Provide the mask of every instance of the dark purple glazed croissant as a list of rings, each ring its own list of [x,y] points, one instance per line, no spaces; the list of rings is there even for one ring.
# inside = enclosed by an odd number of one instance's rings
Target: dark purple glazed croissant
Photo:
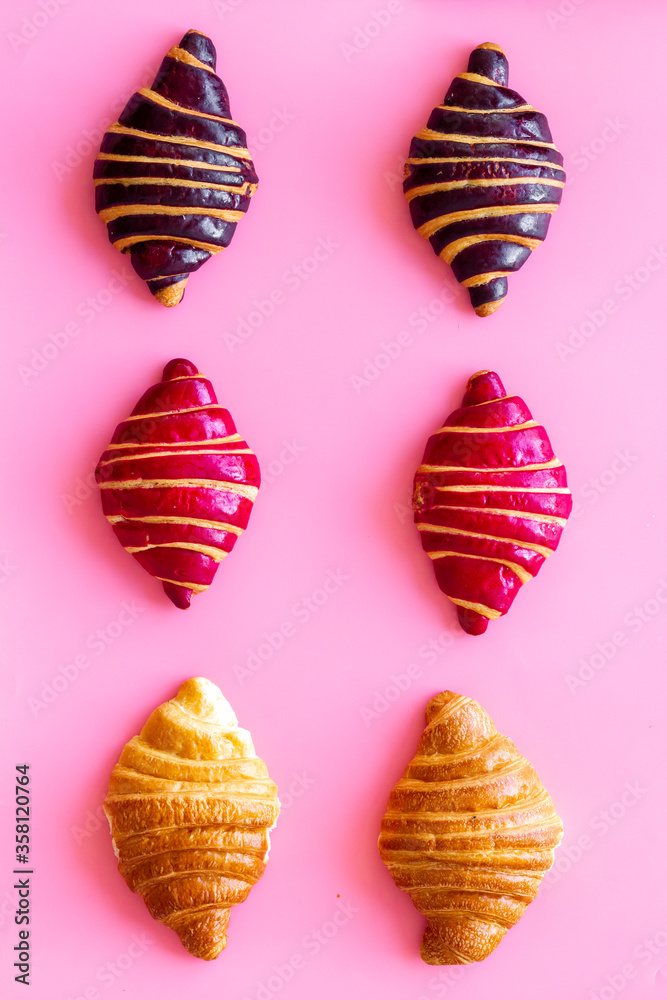
[[[447,93],[444,104],[434,109],[427,125],[412,141],[403,185],[415,229],[430,242],[435,253],[451,266],[457,280],[468,289],[472,305],[479,316],[489,316],[503,303],[507,290],[507,276],[518,270],[547,235],[550,218],[560,204],[565,178],[562,157],[553,142],[546,118],[508,86],[508,60],[496,44],[484,43],[471,52],[467,72],[458,74]]]
[[[192,29],[167,54],[150,89],[144,87],[132,96],[118,120],[105,133],[94,169],[97,213],[108,228],[109,241],[120,251],[129,254],[135,271],[148,285],[155,298],[167,307],[180,303],[189,274],[227,246],[257,187],[257,178],[242,129],[231,118],[226,88],[215,72],[216,51],[209,37]]]

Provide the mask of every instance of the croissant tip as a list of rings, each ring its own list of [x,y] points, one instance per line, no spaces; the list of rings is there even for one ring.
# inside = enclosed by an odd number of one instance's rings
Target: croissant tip
[[[476,46],[476,50],[492,50],[497,52],[505,56],[506,54],[500,46],[495,43],[488,42],[484,42]]]
[[[473,308],[477,315],[482,318],[489,316],[499,309],[505,300],[505,297],[493,301],[484,303],[483,303]]]
[[[200,374],[198,367],[188,360],[183,358],[177,358],[170,361],[165,367],[163,372],[162,381],[168,381],[180,377],[185,377]]]
[[[172,583],[168,581],[163,581],[163,588],[166,594],[175,606],[182,610],[186,610],[190,608],[192,595],[192,591],[186,587],[181,585]]]
[[[485,616],[472,609],[459,606],[457,609],[458,619],[463,630],[470,635],[480,635],[485,633],[488,627],[489,619]]]
[[[171,308],[179,304],[183,297],[188,278],[182,280],[166,287],[155,290],[153,294],[156,300],[166,307]]]
[[[493,370],[483,370],[472,375],[468,381],[463,400],[463,406],[468,406],[500,399],[506,395],[505,388],[499,376]]]

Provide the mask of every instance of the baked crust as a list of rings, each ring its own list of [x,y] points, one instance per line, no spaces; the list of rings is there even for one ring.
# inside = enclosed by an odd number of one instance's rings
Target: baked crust
[[[139,734],[126,744],[113,770],[104,806],[109,823],[119,869],[132,891],[141,894],[152,916],[175,931],[190,954],[206,960],[217,958],[228,942],[226,935],[231,906],[243,901],[264,872],[270,846],[269,833],[277,821],[279,806],[277,790],[263,761],[256,756],[249,732],[239,728],[233,710],[216,685],[202,677],[185,681],[175,698],[157,707]]]
[[[390,796],[379,839],[379,852],[397,886],[407,893],[428,922],[421,946],[421,956],[428,965],[463,964],[482,960],[490,954],[536,896],[543,875],[553,864],[553,851],[562,837],[562,824],[551,799],[531,764],[519,753],[512,741],[498,732],[490,717],[476,701],[447,691],[430,700],[426,710],[426,726],[415,755]]]

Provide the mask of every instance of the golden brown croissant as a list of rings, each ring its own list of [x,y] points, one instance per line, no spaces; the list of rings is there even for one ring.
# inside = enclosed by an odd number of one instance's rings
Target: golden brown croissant
[[[426,708],[426,726],[415,755],[390,797],[379,840],[379,851],[397,886],[407,892],[428,923],[421,945],[421,958],[430,965],[461,964],[482,960],[490,954],[536,896],[542,878],[553,862],[553,849],[561,840],[562,826],[551,799],[530,763],[520,755],[511,740],[500,734],[486,712],[474,700],[446,691],[432,699]]]
[[[142,895],[152,916],[176,931],[187,951],[207,961],[216,958],[225,947],[231,906],[243,901],[264,872],[270,846],[268,833],[277,821],[279,806],[276,785],[269,779],[266,764],[255,755],[250,733],[239,728],[232,708],[215,685],[202,677],[185,681],[175,698],[156,708],[139,734],[123,748],[119,763],[114,767],[104,804],[121,872],[132,890]]]

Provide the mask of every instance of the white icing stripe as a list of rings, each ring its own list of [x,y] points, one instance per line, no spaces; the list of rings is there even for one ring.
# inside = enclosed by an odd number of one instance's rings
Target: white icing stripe
[[[513,538],[509,538],[440,525],[435,525],[424,522],[420,522],[415,525],[420,532],[457,535],[513,545],[522,548],[533,550],[547,558],[552,555],[555,550],[543,545]]]
[[[166,578],[159,577],[155,577],[155,579],[186,589],[190,590],[194,593],[200,593],[208,589],[209,584],[203,585],[188,582],[178,581]],[[125,799],[127,796],[123,796]]]
[[[496,433],[508,433],[532,428],[540,426],[536,421],[532,419],[523,423],[509,426],[491,427],[478,427],[446,425],[436,431],[435,434],[448,433],[473,433],[477,434]]]
[[[417,475],[422,472],[428,473],[433,472],[452,472],[464,474],[469,473],[485,473],[494,475],[497,473],[519,473],[544,470],[562,467],[562,463],[556,457],[548,462],[508,467],[478,467],[446,466],[422,464],[417,471]]]
[[[122,125],[117,122],[109,127],[108,133],[124,135],[147,139],[158,142],[196,147],[226,154],[235,159],[252,160],[249,152],[245,147],[227,146],[182,136],[173,136],[143,131]]]
[[[469,108],[444,104],[437,106],[439,109],[470,114],[496,114],[524,112],[537,112],[537,109],[530,105],[524,104],[515,105],[510,107],[486,109]]]
[[[124,423],[135,420],[150,420],[167,416],[207,411],[212,409],[219,410],[224,410],[225,408],[219,404],[215,403],[211,403],[205,405],[168,411],[157,411],[131,415],[122,422]]]
[[[442,550],[444,551],[427,551],[427,553],[432,560],[448,558],[461,558],[477,560],[496,563],[504,566],[511,570],[524,584],[533,579],[533,575],[516,563],[506,560],[485,556]]]
[[[164,165],[181,166],[198,169],[232,173],[242,173],[242,169],[237,166],[214,164],[201,160],[195,160],[179,159],[156,156],[152,157],[146,156],[120,154],[99,152],[97,156],[97,160],[120,162],[129,162]]]
[[[258,491],[257,487],[228,481],[199,479],[193,478],[189,479],[150,479],[128,480],[114,480],[98,483],[100,489],[123,490],[156,489],[212,489],[218,491],[236,493],[254,502]]]
[[[451,212],[428,221],[416,229],[424,238],[429,238],[441,229],[459,222],[464,222],[473,219],[483,219],[525,214],[552,214],[560,207],[555,203],[524,203],[501,206],[490,206]]]
[[[524,159],[512,157],[484,157],[466,156],[464,157],[409,157],[406,162],[408,164],[418,165],[432,163],[476,163],[480,162],[493,163],[511,163],[533,167],[545,167],[563,172],[565,168],[549,160],[531,159]]]
[[[217,531],[221,530],[238,535],[242,534],[245,529],[224,521],[215,521],[191,517],[149,515],[143,516],[106,515],[110,525],[120,524],[126,527],[138,523],[154,524],[158,525],[163,524],[188,525]]]
[[[194,180],[186,178],[178,178],[158,176],[153,177],[139,176],[114,177],[96,178],[93,186],[101,186],[120,185],[124,187],[140,186],[173,187],[183,187],[189,190],[210,190],[221,191],[242,197],[254,195],[257,185],[244,180],[241,184],[222,184],[214,182]]]
[[[486,137],[474,136],[458,133],[442,133],[425,127],[414,138],[434,141],[467,143],[471,145],[482,144],[511,144],[525,146],[532,146],[551,149],[558,152],[557,147],[552,143],[523,138],[503,138],[490,136]]]
[[[501,87],[503,86],[490,78],[482,75],[466,71],[457,74],[457,78],[490,86],[497,87]]]
[[[541,178],[537,176],[518,176],[520,177],[486,178],[456,180],[420,185],[406,191],[405,196],[409,203],[413,198],[425,196],[437,192],[454,190],[506,186],[531,186],[536,185],[563,188],[565,181],[549,178]]]
[[[145,546],[124,546],[127,552],[132,554],[156,549],[167,548],[175,548],[184,549],[208,556],[216,562],[220,562],[228,554],[225,550],[212,546],[192,542],[170,542],[166,543],[161,543],[149,544]]]
[[[189,238],[172,235],[167,236],[163,235],[134,235],[116,239],[112,245],[121,252],[127,248],[139,243],[147,241],[164,241],[181,243],[188,246],[206,250],[213,255],[223,251],[225,247],[196,240]]]
[[[528,512],[498,508],[445,505],[434,505],[430,509],[457,510],[464,511],[469,515],[472,510],[481,516],[489,514],[495,516],[533,520],[565,527],[567,523],[567,519],[553,515],[549,515],[533,512]]]
[[[254,454],[249,448],[224,451],[209,449],[203,449],[187,451],[184,450],[175,452],[166,451],[151,453],[142,453],[134,455],[121,455],[111,459],[100,461],[99,466],[145,459],[151,459],[165,457],[180,457],[184,455],[190,456],[203,455],[212,455],[221,457],[231,455]]]
[[[472,246],[482,243],[496,241],[512,243],[517,245],[526,247],[534,251],[543,241],[538,238],[525,237],[513,234],[488,233],[480,235],[471,235],[459,239],[455,239],[443,247],[438,256],[447,263],[451,264],[458,254]],[[485,405],[482,403],[474,405]]]
[[[446,491],[467,493],[468,492],[475,492],[494,493],[499,492],[522,493],[549,494],[559,494],[570,495],[570,489],[561,487],[540,487],[518,486],[496,486],[492,484],[468,484],[464,485],[454,485],[436,486],[437,491]]]
[[[137,93],[153,103],[170,110],[183,114],[190,115],[234,126],[240,128],[239,123],[229,118],[209,113],[201,112],[176,103],[166,98],[154,90],[146,88],[141,88]]]
[[[108,445],[106,450],[125,448],[152,448],[165,447],[172,448],[181,447],[192,448],[194,443],[189,441],[173,442],[164,443],[156,442],[141,442],[113,443]],[[234,443],[242,440],[240,434],[236,434],[225,437],[201,440],[201,444],[205,445]],[[185,411],[169,411],[176,413]],[[151,416],[146,413],[146,417]]]
[[[107,223],[122,218],[140,216],[165,216],[169,217],[196,216],[218,218],[224,221],[237,222],[243,217],[244,212],[239,210],[204,207],[178,206],[170,206],[159,204],[128,204],[126,205],[119,205],[99,210],[97,214],[103,222]]]

